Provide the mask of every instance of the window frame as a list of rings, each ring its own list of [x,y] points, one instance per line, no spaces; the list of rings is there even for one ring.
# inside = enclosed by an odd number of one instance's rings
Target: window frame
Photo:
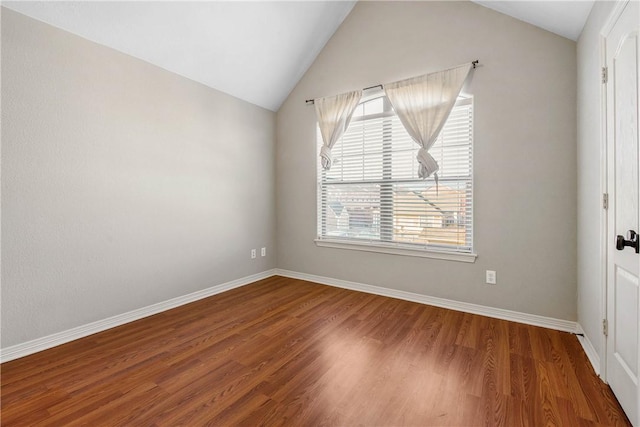
[[[473,208],[471,210],[470,226],[471,244],[468,251],[452,250],[445,245],[439,246],[435,244],[413,246],[412,244],[383,239],[383,227],[380,227],[380,240],[364,240],[328,237],[326,235],[326,211],[328,207],[323,205],[325,198],[321,196],[323,184],[327,184],[325,176],[326,172],[319,166],[316,175],[316,233],[315,244],[320,247],[365,251],[369,252],[437,259],[474,263],[477,257],[473,247],[474,221]],[[391,107],[389,102],[382,90],[378,90],[366,96],[359,102],[358,106],[382,97],[383,101],[383,112],[353,117],[351,123],[379,118],[397,116]],[[473,206],[474,182],[473,160],[474,154],[473,144],[474,140],[474,131],[472,130],[470,143],[471,148],[470,178],[472,205]],[[474,100],[472,96],[461,95],[455,105],[470,103],[474,115]],[[389,205],[381,203],[380,212],[380,223],[383,217],[389,217],[386,221],[393,221],[393,214],[385,216],[382,213],[383,207]],[[390,145],[385,145],[383,136],[383,155],[391,152]],[[384,176],[380,185],[392,185],[402,182],[402,180],[395,180],[383,184]],[[383,165],[383,176],[391,171],[385,171]],[[317,157],[316,162],[320,163]],[[386,151],[384,147],[389,147]],[[384,230],[389,230],[388,226]]]

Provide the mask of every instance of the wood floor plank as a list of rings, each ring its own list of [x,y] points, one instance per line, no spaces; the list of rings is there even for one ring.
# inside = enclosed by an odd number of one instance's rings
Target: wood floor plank
[[[575,336],[571,334],[276,276],[1,365],[0,370],[1,426],[93,425],[97,426],[178,425],[350,426],[354,425],[461,426],[627,426],[628,422],[610,389],[596,376]]]

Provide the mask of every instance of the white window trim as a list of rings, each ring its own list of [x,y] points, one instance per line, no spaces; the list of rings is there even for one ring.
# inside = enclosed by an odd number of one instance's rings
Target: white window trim
[[[396,242],[392,243],[388,243],[377,241],[363,241],[339,239],[317,236],[314,240],[316,246],[329,248],[351,250],[414,257],[436,259],[450,261],[470,263],[475,263],[478,256],[471,247],[472,252],[464,252],[441,250],[431,248],[419,247],[413,247]],[[380,89],[363,96],[360,103],[367,102],[384,94],[383,90]],[[473,97],[462,92],[456,105],[465,104],[474,102]],[[471,185],[475,187],[475,179],[472,179]],[[386,116],[388,113],[380,113],[379,116]],[[316,201],[318,188],[316,184]],[[316,212],[320,207],[316,205]],[[360,120],[360,118],[355,118],[354,121]],[[475,216],[471,219],[474,223]],[[475,231],[473,224],[471,229]]]
[[[408,256],[437,259],[470,263],[474,263],[477,257],[476,253],[465,253],[445,251],[439,251],[432,249],[416,249],[400,246],[394,243],[389,245],[379,242],[356,242],[358,241],[347,242],[344,240],[336,240],[325,238],[321,239],[317,238],[315,242],[318,247],[323,247],[341,249],[362,251],[395,255]]]

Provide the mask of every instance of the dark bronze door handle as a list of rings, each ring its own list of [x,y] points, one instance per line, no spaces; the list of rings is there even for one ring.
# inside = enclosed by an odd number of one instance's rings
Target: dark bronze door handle
[[[634,230],[628,230],[628,241],[622,236],[618,234],[616,241],[616,250],[623,250],[627,246],[634,248],[636,253],[640,253],[640,240],[638,235]]]

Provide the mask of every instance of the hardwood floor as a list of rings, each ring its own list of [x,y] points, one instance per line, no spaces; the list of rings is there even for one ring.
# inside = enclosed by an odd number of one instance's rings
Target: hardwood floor
[[[595,375],[575,336],[571,334],[280,277],[274,277],[1,365],[2,425],[176,426],[286,425],[543,426],[602,426],[629,425],[610,389]]]

